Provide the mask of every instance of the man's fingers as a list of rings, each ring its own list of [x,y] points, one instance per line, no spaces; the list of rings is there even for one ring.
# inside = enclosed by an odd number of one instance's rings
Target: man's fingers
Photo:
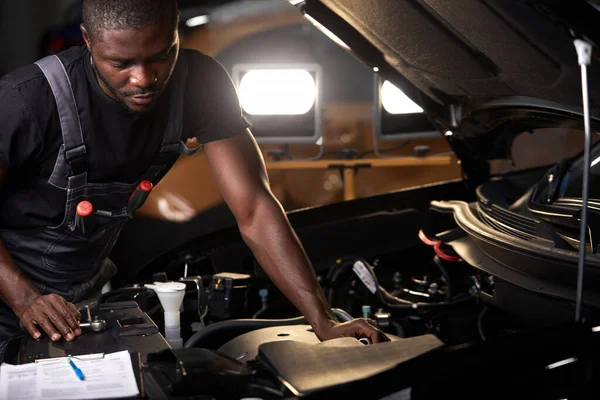
[[[67,306],[65,301],[61,299],[63,301],[56,301],[51,304],[54,309],[54,311],[50,317],[51,320],[55,326],[61,333],[63,337],[68,341],[73,340],[75,335],[74,330],[78,328],[78,325]]]
[[[74,339],[76,335],[81,335],[81,330],[79,324],[80,314],[76,307],[71,303],[67,302],[63,297],[55,294],[39,296],[20,317],[20,324],[31,336],[37,339],[43,330],[53,341],[60,340],[63,336],[68,342]]]
[[[79,313],[73,304],[68,302],[62,298],[59,299],[61,300],[53,303],[54,308],[58,311],[72,330],[74,330],[79,327]]]
[[[375,344],[390,341],[390,339],[380,330],[376,326],[376,322],[370,319],[366,319],[362,321],[364,325],[363,329],[373,344]]]
[[[74,304],[65,301],[67,306],[68,307],[71,314],[78,324],[80,322],[80,318],[81,318],[79,310],[76,308]]]
[[[70,311],[64,298],[55,294],[51,294],[45,297],[45,311],[51,322],[63,337],[68,341],[74,340],[75,336],[73,330],[78,327]]]
[[[33,320],[30,320],[26,322],[21,324],[22,328],[26,331],[27,331],[29,335],[35,339],[38,339],[41,335],[40,331],[36,328]]]
[[[74,338],[74,333],[63,318],[56,309],[52,308],[52,309],[48,311],[48,317],[51,323],[58,332],[61,337],[65,338],[68,342]],[[50,336],[54,340],[55,336]]]
[[[379,332],[375,331],[377,330],[370,329],[369,332],[369,337],[372,343],[375,344],[379,343],[381,342],[381,338]]]
[[[44,313],[39,313],[35,318],[37,323],[51,339],[51,340],[56,341],[60,339],[61,337],[60,333],[56,329],[50,318]]]
[[[383,332],[379,329],[378,328],[369,326],[367,329],[368,329],[369,335],[373,344],[382,343],[391,341],[391,339]]]
[[[81,316],[79,310],[72,303],[68,302],[66,302],[67,306],[69,309],[72,316],[76,323],[76,325],[74,329],[75,335],[79,336],[82,333],[79,325]]]
[[[371,336],[371,339],[374,344],[379,343],[387,342],[391,341],[383,332],[376,330],[374,330]]]

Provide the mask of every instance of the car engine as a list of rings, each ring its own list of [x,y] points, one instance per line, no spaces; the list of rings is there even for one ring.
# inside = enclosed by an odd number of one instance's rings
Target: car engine
[[[86,326],[84,334],[71,343],[16,337],[4,358],[20,364],[43,358],[127,349],[139,357],[133,363],[146,398],[219,399],[259,398],[263,399],[352,397],[360,388],[369,387],[369,398],[381,399],[430,398],[444,394],[465,395],[461,376],[467,371],[475,378],[472,387],[482,391],[492,382],[514,379],[497,393],[511,394],[515,390],[533,389],[568,395],[582,386],[573,384],[572,370],[564,368],[557,371],[542,368],[558,358],[583,360],[573,368],[583,368],[584,357],[596,357],[585,349],[598,341],[590,327],[574,329],[555,325],[571,318],[569,303],[551,297],[527,288],[490,268],[490,261],[475,262],[463,245],[470,238],[450,214],[438,212],[438,200],[462,199],[466,204],[476,204],[460,181],[409,190],[357,201],[352,208],[324,207],[289,214],[335,316],[341,323],[355,318],[370,318],[392,341],[372,346],[366,338],[343,338],[320,342],[307,322],[261,269],[234,227],[190,242],[159,257],[103,293],[98,301],[81,310]],[[542,174],[539,170],[526,179],[521,176],[504,176],[505,186],[512,180],[526,189]],[[589,323],[595,322],[594,313],[589,314]],[[587,379],[580,383],[585,386],[594,381]],[[508,267],[517,271],[517,262]]]

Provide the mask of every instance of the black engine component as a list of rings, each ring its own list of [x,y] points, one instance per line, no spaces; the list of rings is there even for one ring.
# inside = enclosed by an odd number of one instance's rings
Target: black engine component
[[[248,305],[248,290],[251,285],[251,275],[234,273],[223,272],[213,276],[212,280],[205,291],[205,304],[208,306],[211,319],[220,320],[243,317],[247,311]]]
[[[74,342],[53,342],[46,335],[38,341],[28,337],[23,340],[23,346],[20,354],[19,363],[31,362],[38,358],[42,358],[54,356],[61,352],[65,354],[78,355],[87,354],[95,351],[101,345],[105,352],[114,352],[132,348],[141,353],[152,351],[168,347],[168,345],[161,336],[158,328],[154,322],[146,313],[142,312],[136,302],[117,302],[100,304],[91,309],[91,317],[106,321],[106,329],[100,333],[88,332],[79,337]]]
[[[149,355],[145,369],[145,373],[150,375],[156,383],[155,388],[160,394],[154,393],[152,398],[170,398],[174,397],[183,398],[189,396],[195,398],[202,393],[215,393],[209,398],[226,399],[238,399],[252,395],[250,382],[253,372],[243,364],[211,350],[205,349],[194,349],[176,350],[169,349]]]

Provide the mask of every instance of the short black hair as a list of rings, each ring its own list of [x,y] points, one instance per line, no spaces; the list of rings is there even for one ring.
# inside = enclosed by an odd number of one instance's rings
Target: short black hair
[[[83,18],[83,23],[88,33],[91,38],[96,37],[101,30],[106,29],[137,29],[166,20],[173,20],[174,24],[178,24],[179,14],[177,0],[83,0],[82,8]]]

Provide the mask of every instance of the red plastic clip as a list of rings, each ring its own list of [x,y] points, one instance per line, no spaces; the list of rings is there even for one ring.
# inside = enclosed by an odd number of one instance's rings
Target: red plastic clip
[[[88,233],[93,231],[95,222],[94,217],[94,209],[92,203],[88,201],[82,201],[78,203],[76,209],[75,224],[78,229],[83,233]]]
[[[142,180],[139,184],[130,197],[127,207],[129,213],[134,213],[138,209],[144,204],[153,188],[152,182],[148,180]]]

